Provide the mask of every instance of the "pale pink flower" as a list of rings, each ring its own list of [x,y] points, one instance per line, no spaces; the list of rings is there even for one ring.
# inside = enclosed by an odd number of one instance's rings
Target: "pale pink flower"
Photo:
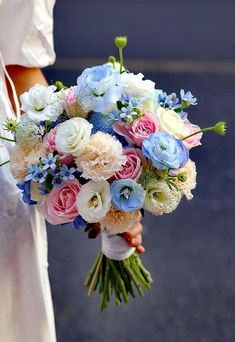
[[[127,158],[122,154],[122,146],[120,142],[114,137],[106,133],[98,132],[91,136],[83,151],[78,156],[75,161],[78,167],[82,172],[82,177],[87,179],[91,179],[95,181],[106,180],[115,174],[114,173],[121,170],[123,164],[125,164]]]
[[[63,106],[65,111],[69,118],[78,117],[80,117],[87,118],[88,114],[88,112],[84,112],[79,102],[78,101],[76,94],[77,88],[76,86],[70,88],[65,91],[65,97],[63,102]]]
[[[187,176],[187,178],[185,182],[177,181],[177,186],[178,188],[185,197],[189,200],[193,198],[193,194],[190,191],[196,188],[196,175],[197,177],[196,167],[195,163],[191,160],[189,158],[189,160],[184,167],[177,170],[177,173],[180,173],[185,172]]]
[[[74,221],[79,214],[76,205],[76,199],[81,187],[80,183],[76,179],[72,180],[65,181],[63,186],[57,188],[53,188],[51,192],[45,197],[40,207],[40,208],[45,219],[50,223],[55,225],[60,224],[66,223]]]
[[[116,132],[121,135],[124,136],[128,143],[133,143],[140,147],[142,146],[142,143],[144,139],[148,138],[149,135],[158,131],[159,129],[159,123],[157,119],[150,113],[146,112],[144,116],[135,120],[132,124],[118,122],[114,123],[113,127],[115,131]]]
[[[189,150],[194,147],[201,145],[200,139],[201,140],[203,134],[201,133],[200,133],[184,140],[183,141],[186,146]],[[185,136],[187,136],[200,130],[202,129],[198,126],[193,124],[187,119],[184,120]]]

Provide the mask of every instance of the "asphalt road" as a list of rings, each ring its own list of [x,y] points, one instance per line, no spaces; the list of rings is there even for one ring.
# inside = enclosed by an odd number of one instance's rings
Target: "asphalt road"
[[[235,144],[234,134],[235,124],[235,75],[229,72],[223,73],[218,71],[214,73],[198,72],[185,73],[151,72],[145,75],[157,83],[158,87],[169,91],[178,91],[182,88],[189,89],[197,96],[199,105],[191,110],[190,119],[202,127],[210,125],[222,119],[228,121],[229,127],[227,136],[223,138],[210,133],[203,138],[203,146],[192,151],[191,158],[197,163],[198,183],[192,202],[183,201],[174,213],[157,218],[147,214],[144,220],[144,243],[147,253],[141,258],[152,274],[154,281],[151,291],[143,299],[137,298],[119,308],[113,305],[105,312],[99,313],[99,299],[97,295],[87,298],[84,280],[100,248],[100,240],[90,241],[82,230],[76,231],[69,226],[57,227],[48,226],[50,277],[55,308],[58,342],[137,342],[235,342],[235,232],[234,228],[235,212],[235,160],[234,156]],[[210,51],[217,53],[215,60],[225,61],[234,59],[234,44],[228,36],[233,18],[231,11],[235,7],[233,1],[189,1],[186,8],[186,1],[180,1],[176,8],[175,2],[167,1],[153,2],[144,2],[136,1],[136,6],[132,8],[132,14],[124,20],[123,31],[127,30],[134,40],[130,48],[129,57],[134,57],[139,51],[135,50],[137,42],[136,34],[141,31],[139,26],[134,29],[127,20],[134,21],[149,5],[148,12],[154,17],[153,10],[159,2],[159,21],[164,22],[161,13],[168,13],[168,19],[176,17],[178,35],[185,27],[186,43],[189,47],[187,54],[174,50],[175,39],[171,42],[163,37],[165,32],[161,32],[162,52],[149,45],[150,37],[146,44],[145,56],[140,54],[139,58],[177,58],[212,59]],[[111,10],[110,1],[104,10],[104,0],[94,9],[94,1],[67,1],[67,6],[58,0],[56,16],[56,44],[60,57],[98,57],[109,54],[106,39],[104,45],[97,44],[101,33],[105,37],[109,37],[119,26],[119,22]],[[80,70],[66,70],[51,68],[45,72],[50,82],[61,78],[68,84],[75,84]],[[204,29],[203,44],[196,49],[190,36],[190,28],[198,40]],[[134,1],[121,2],[122,11],[129,10]],[[107,28],[97,26],[97,16],[111,27],[109,32]],[[175,37],[174,23],[169,20],[171,26],[166,29],[166,37],[171,33]],[[192,16],[192,23],[186,18],[179,20],[183,9]],[[75,50],[74,37],[78,34],[80,50]],[[78,22],[74,28],[72,24],[76,17],[76,10],[71,11],[74,5],[77,10]],[[67,24],[71,34],[68,40],[64,39]],[[203,25],[195,24],[200,13]],[[205,26],[206,14],[211,25]],[[200,12],[196,3],[205,6]],[[218,22],[219,13],[222,17],[223,25]],[[211,35],[212,27],[218,36]],[[113,2],[113,11],[119,6]],[[110,12],[113,19],[111,26],[109,16]],[[89,46],[96,47],[92,51]],[[218,40],[224,35],[224,40]],[[91,21],[87,23],[89,16]]]

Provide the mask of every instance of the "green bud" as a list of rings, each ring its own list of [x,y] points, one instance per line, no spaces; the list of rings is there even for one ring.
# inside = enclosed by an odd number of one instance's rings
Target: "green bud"
[[[185,172],[181,172],[177,175],[177,179],[182,182],[185,182],[187,179],[187,173]]]
[[[116,62],[116,58],[113,56],[109,56],[108,59],[108,61],[114,65]]]
[[[216,124],[214,127],[214,131],[218,134],[224,136],[226,133],[227,127],[227,123],[223,121],[221,121],[217,123]]]
[[[6,121],[5,126],[4,124],[4,129],[11,132],[12,133],[16,132],[17,127],[18,123],[15,119],[9,118]]]
[[[58,90],[64,89],[68,89],[67,88],[63,83],[62,81],[57,81],[53,84],[57,87]]]
[[[127,43],[127,36],[116,36],[115,40],[115,44],[118,48],[122,48],[126,47]]]

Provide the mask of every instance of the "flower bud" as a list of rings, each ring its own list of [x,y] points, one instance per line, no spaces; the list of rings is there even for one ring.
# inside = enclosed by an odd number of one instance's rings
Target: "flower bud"
[[[226,133],[227,127],[227,123],[223,121],[221,121],[217,123],[216,124],[214,127],[214,131],[218,134],[224,136]]]
[[[187,173],[185,172],[181,172],[177,175],[177,179],[182,182],[185,182],[187,179]]]
[[[127,44],[127,37],[125,36],[116,36],[115,41],[115,45],[119,48],[124,48]]]
[[[108,59],[108,61],[114,65],[116,62],[116,58],[113,56],[109,56]]]

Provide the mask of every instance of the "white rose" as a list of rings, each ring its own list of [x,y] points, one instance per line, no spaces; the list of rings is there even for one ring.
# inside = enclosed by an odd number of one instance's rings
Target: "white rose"
[[[160,122],[160,130],[168,133],[173,135],[177,138],[181,138],[187,135],[184,122],[178,114],[173,110],[167,110],[161,107],[160,106],[157,110],[157,117],[159,118]]]
[[[80,191],[77,197],[76,204],[79,213],[83,219],[90,223],[94,223],[98,222],[105,217],[110,208],[111,204],[110,186],[108,182],[106,181],[95,182],[91,180],[87,183],[81,187]]]
[[[89,123],[86,119],[78,117],[79,118],[73,118],[62,123],[59,127],[57,131],[55,139],[56,149],[60,152],[67,154],[71,154],[77,156],[81,150],[85,147],[90,137],[93,125]]]
[[[62,91],[55,93],[56,87],[52,85],[53,86],[46,87],[37,83],[36,85],[30,88],[28,92],[24,92],[20,97],[20,100],[22,105],[21,109],[28,115],[30,119],[38,121],[51,120],[56,120],[59,115],[63,113],[63,108],[62,101],[63,93]]]
[[[154,95],[155,83],[150,80],[143,80],[144,74],[140,73],[136,75],[132,73],[126,73],[126,72],[121,74],[121,84],[124,88],[125,93],[134,97],[138,98],[147,97],[151,96],[152,98]]]

